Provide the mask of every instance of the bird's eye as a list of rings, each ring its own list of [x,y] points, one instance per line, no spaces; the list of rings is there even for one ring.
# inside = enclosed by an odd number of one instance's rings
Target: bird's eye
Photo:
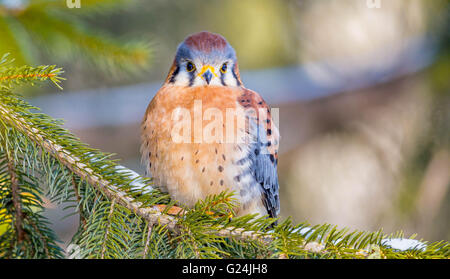
[[[189,72],[191,72],[195,70],[195,65],[191,62],[189,61],[186,65],[186,70]]]
[[[220,70],[222,73],[226,73],[227,69],[227,63],[224,63],[221,68]]]

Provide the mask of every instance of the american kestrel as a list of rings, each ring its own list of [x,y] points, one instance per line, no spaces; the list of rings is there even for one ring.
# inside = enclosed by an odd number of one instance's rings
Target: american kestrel
[[[168,193],[183,206],[192,207],[198,200],[225,190],[234,191],[239,205],[235,212],[237,216],[256,213],[276,218],[280,210],[278,177],[277,173],[279,133],[271,117],[271,110],[258,93],[245,88],[240,78],[236,55],[230,44],[220,35],[207,32],[200,32],[187,37],[178,47],[175,58],[164,84],[149,104],[141,125],[141,146],[142,160],[157,186]],[[238,119],[245,119],[244,125],[240,125]]]

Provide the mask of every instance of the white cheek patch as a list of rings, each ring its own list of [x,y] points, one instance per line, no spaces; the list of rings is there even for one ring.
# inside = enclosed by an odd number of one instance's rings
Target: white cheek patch
[[[230,69],[229,71],[226,72],[223,77],[224,83],[228,86],[237,86],[238,84],[236,79],[232,73]]]
[[[175,81],[173,84],[177,86],[189,86],[190,82],[191,76],[188,72],[184,71],[180,71],[175,77]]]

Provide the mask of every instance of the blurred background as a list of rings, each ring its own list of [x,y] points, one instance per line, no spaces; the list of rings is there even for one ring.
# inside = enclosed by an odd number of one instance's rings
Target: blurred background
[[[64,92],[53,87],[25,88],[20,89],[32,104],[42,108],[43,112],[66,121],[65,126],[87,143],[104,151],[116,153],[122,164],[143,174],[139,152],[139,124],[148,104],[166,77],[178,44],[189,34],[205,30],[223,34],[236,50],[245,86],[260,93],[271,106],[279,109],[279,126],[281,134],[279,173],[282,217],[292,216],[295,222],[328,223],[359,230],[377,230],[381,228],[387,233],[403,230],[408,236],[416,232],[419,238],[432,241],[450,239],[450,9],[448,0],[259,0],[199,1],[156,0],[152,1],[81,0],[79,8],[69,8],[65,0],[0,0],[0,54],[9,52],[18,64],[55,64],[65,69]],[[67,242],[75,231],[78,221],[77,216],[61,219],[68,212],[48,202],[47,213],[59,235]]]

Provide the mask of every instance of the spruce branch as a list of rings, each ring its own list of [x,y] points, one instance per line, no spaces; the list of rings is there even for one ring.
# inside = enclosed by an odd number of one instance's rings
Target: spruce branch
[[[288,220],[276,226],[272,232],[265,232],[261,229],[269,226],[271,222],[264,218],[256,219],[252,216],[237,217],[228,222],[227,209],[232,207],[231,199],[227,193],[199,202],[194,210],[185,210],[182,216],[172,216],[162,213],[153,206],[147,207],[130,194],[116,186],[113,182],[104,178],[90,167],[88,160],[79,158],[50,138],[43,136],[41,131],[35,128],[19,115],[0,104],[0,113],[4,120],[15,127],[78,176],[104,194],[108,199],[124,207],[147,221],[149,227],[160,226],[176,234],[175,240],[185,239],[189,237],[195,256],[199,257],[216,255],[220,251],[202,250],[206,248],[198,246],[203,241],[215,241],[222,244],[225,239],[230,239],[236,243],[244,241],[258,243],[279,252],[275,253],[279,257],[296,257],[304,255],[312,248],[305,245],[311,242],[322,241],[328,237],[327,247],[316,254],[323,256],[332,253],[338,254],[342,257],[354,257],[355,255],[352,249],[361,249],[374,242],[378,243],[381,239],[381,233],[368,234],[363,232],[354,232],[344,236],[345,232],[337,231],[329,226],[320,226],[312,227],[307,234],[298,232],[306,225],[292,226],[291,222]],[[210,215],[211,211],[217,213],[222,213],[223,217],[219,218]],[[438,246],[448,253],[448,244]],[[341,247],[354,247],[341,251]],[[338,244],[331,244],[339,240]],[[343,239],[337,239],[340,235]]]
[[[24,239],[25,233],[23,227],[23,217],[22,208],[20,200],[20,196],[19,183],[15,170],[14,164],[8,152],[6,152],[6,157],[8,162],[7,164],[10,177],[11,185],[12,201],[14,208],[15,212],[15,218],[14,223],[16,228],[17,236],[17,240],[20,246]]]
[[[76,181],[76,179],[74,175],[72,175],[72,181],[73,189],[76,199],[78,206],[78,212],[80,216],[80,222],[85,230],[86,227],[86,220],[81,206],[79,206],[82,200],[79,192],[79,188],[80,188]]]
[[[62,61],[79,60],[80,54],[84,62],[98,66],[107,73],[116,73],[120,70],[137,73],[148,67],[151,54],[148,40],[142,39],[119,39],[98,28],[87,23],[85,15],[108,13],[120,7],[127,5],[129,1],[119,0],[82,0],[83,8],[76,11],[67,8],[66,1],[41,0],[39,1],[21,1],[19,7],[0,6],[0,53],[11,52],[16,58],[15,65],[34,63],[43,54]]]
[[[15,126],[24,134],[40,146],[47,152],[51,154],[59,161],[79,177],[85,180],[91,185],[99,190],[107,196],[109,200],[115,200],[119,203],[147,221],[152,225],[158,224],[163,226],[177,234],[182,233],[182,228],[175,217],[161,213],[158,209],[152,208],[145,208],[141,202],[137,202],[125,192],[120,190],[110,182],[104,179],[90,168],[78,158],[50,139],[44,137],[38,129],[34,128],[24,119],[0,104],[0,112],[9,123]],[[260,232],[254,232],[232,227],[228,227],[212,231],[218,236],[223,237],[233,237],[239,239],[247,239],[260,240],[266,242],[271,238]],[[221,202],[216,200],[215,204],[210,205],[209,207],[219,204]]]
[[[109,200],[115,200],[122,205],[146,220],[151,224],[160,224],[175,232],[179,232],[179,228],[174,217],[163,214],[157,210],[152,208],[142,208],[142,202],[136,202],[125,192],[120,190],[110,182],[102,178],[99,174],[94,172],[88,165],[65,149],[60,145],[56,144],[52,139],[47,138],[41,134],[40,130],[33,127],[24,119],[0,103],[0,113],[4,119],[19,130],[34,142],[54,157],[79,177],[85,180],[91,185],[99,190],[107,196]]]
[[[64,78],[60,76],[63,72],[61,68],[57,68],[55,65],[49,66],[43,66],[33,67],[29,66],[15,67],[10,65],[14,60],[9,58],[9,53],[4,54],[0,60],[0,86],[6,89],[10,89],[13,84],[18,84],[27,82],[32,84],[36,81],[42,82],[43,81],[49,80],[60,89],[62,90],[60,83]]]
[[[386,235],[380,231],[374,232],[350,231],[327,224],[312,226],[305,223],[294,225],[289,218],[272,227],[274,219],[252,215],[231,218],[236,202],[232,193],[224,192],[199,201],[192,209],[174,209],[175,202],[156,188],[151,188],[151,181],[119,165],[109,158],[113,155],[104,153],[89,147],[60,126],[61,122],[41,113],[11,92],[13,81],[21,80],[25,83],[53,78],[53,82],[59,84],[59,70],[54,77],[19,77],[0,80],[0,197],[0,229],[6,225],[6,231],[0,234],[0,257],[61,257],[61,251],[56,244],[56,238],[48,226],[48,222],[40,214],[42,208],[42,187],[46,186],[51,200],[61,202],[75,201],[83,223],[73,241],[81,247],[80,256],[90,258],[255,258],[262,257],[287,258],[449,258],[450,246],[447,242],[426,243],[404,238],[402,234]],[[397,240],[412,242],[416,246],[401,251],[394,246]],[[16,222],[14,199],[20,204],[21,224]],[[19,233],[18,223],[25,233],[22,244],[18,246]],[[0,76],[12,76],[1,71],[10,68],[0,61]],[[48,71],[51,66],[40,70]]]
[[[148,253],[149,246],[150,240],[150,238],[152,234],[152,228],[153,228],[152,226],[147,224],[147,231],[145,243],[142,259],[143,258],[145,259]]]
[[[267,227],[274,221],[266,218],[256,219],[252,216],[243,216],[228,220],[228,210],[232,208],[232,200],[228,192],[199,202],[193,210],[184,210],[182,215],[172,216],[162,213],[152,204],[145,204],[133,195],[129,186],[127,189],[117,186],[114,180],[109,180],[89,165],[96,161],[88,160],[89,156],[82,159],[35,128],[21,116],[0,103],[0,114],[4,121],[15,127],[21,132],[80,178],[105,195],[108,199],[132,212],[145,220],[149,227],[148,235],[154,226],[158,226],[170,231],[177,236],[171,241],[185,241],[193,252],[193,257],[220,257],[225,256],[229,253],[211,247],[211,242],[217,245],[225,245],[226,238],[234,245],[240,245],[244,242],[252,243],[258,247],[264,247],[276,252],[272,256],[281,258],[304,257],[312,250],[317,257],[328,257],[332,255],[339,257],[357,257],[356,251],[364,248],[373,243],[381,244],[381,239],[385,237],[381,232],[373,233],[357,232],[347,233],[343,230],[337,230],[328,225],[320,225],[310,228],[306,233],[300,231],[306,227],[304,223],[294,227],[289,219],[278,225],[271,231],[267,231]],[[326,248],[317,251],[307,243],[326,241]],[[447,242],[433,248],[443,251],[443,255],[448,255],[450,248]],[[182,246],[178,246],[182,257],[191,257],[185,253]],[[148,252],[148,245],[143,254],[145,256]],[[218,213],[219,217],[210,212]]]
[[[111,203],[111,204],[107,220],[108,220],[107,225],[105,232],[104,239],[102,243],[102,245],[101,258],[104,259],[104,257],[106,250],[108,236],[111,225],[113,212],[114,212],[115,202],[117,200],[113,199]]]

